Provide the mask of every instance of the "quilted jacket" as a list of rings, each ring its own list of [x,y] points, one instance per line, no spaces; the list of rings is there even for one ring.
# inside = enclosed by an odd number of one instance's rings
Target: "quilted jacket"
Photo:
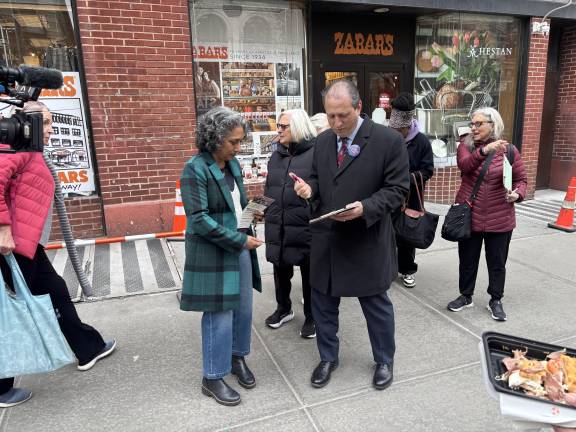
[[[31,259],[34,257],[54,195],[54,182],[51,174],[44,161],[42,153],[34,152],[19,152],[10,154],[0,153],[0,225],[11,225],[12,234],[16,247],[14,252]],[[8,147],[0,144],[0,149]]]
[[[514,203],[507,203],[505,199],[506,193],[503,183],[503,164],[504,152],[498,152],[494,157],[481,184],[472,208],[472,232],[505,232],[512,231],[516,226]],[[458,147],[457,156],[457,162],[462,174],[462,180],[460,188],[456,196],[455,202],[462,204],[469,199],[475,182],[482,168],[483,163],[486,157],[481,155],[479,150],[491,141],[484,143],[475,143],[475,151],[470,151],[465,144],[461,143]],[[514,146],[514,162],[512,166],[512,187],[519,195],[518,203],[523,200],[527,192],[527,175],[520,154]]]

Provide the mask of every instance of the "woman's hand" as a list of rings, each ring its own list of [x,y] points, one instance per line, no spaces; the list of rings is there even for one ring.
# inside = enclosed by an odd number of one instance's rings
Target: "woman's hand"
[[[507,191],[506,194],[506,202],[511,203],[512,203],[518,200],[519,196],[518,192],[517,194],[517,189],[512,190],[514,191]]]
[[[303,180],[299,177],[294,174],[295,173],[290,172],[289,175],[294,181],[294,188],[295,192],[300,198],[307,199],[311,198],[312,190],[310,186]]]
[[[0,225],[0,254],[5,255],[9,255],[15,248],[15,244],[11,232],[11,225]]]
[[[505,140],[497,140],[495,141],[490,143],[483,147],[483,151],[486,155],[487,154],[491,151],[505,151],[509,143]]]
[[[263,243],[262,241],[255,237],[248,235],[247,238],[244,248],[250,250],[255,249],[262,245]]]

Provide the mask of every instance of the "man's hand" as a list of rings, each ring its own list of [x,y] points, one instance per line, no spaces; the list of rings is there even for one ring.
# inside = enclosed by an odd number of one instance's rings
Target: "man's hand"
[[[331,217],[331,219],[341,222],[345,222],[351,220],[359,218],[363,215],[363,206],[360,201],[356,201],[347,205],[346,208],[352,208],[352,210],[344,212],[340,214]]]
[[[262,245],[263,243],[262,241],[255,237],[248,235],[247,238],[244,248],[250,250],[255,249]]]
[[[11,232],[11,225],[0,225],[0,254],[5,255],[9,255],[15,248],[15,244]]]
[[[295,192],[300,198],[307,199],[311,198],[312,192],[311,187],[303,180],[299,177],[294,174],[295,173],[290,172],[289,175],[294,181],[294,188]]]

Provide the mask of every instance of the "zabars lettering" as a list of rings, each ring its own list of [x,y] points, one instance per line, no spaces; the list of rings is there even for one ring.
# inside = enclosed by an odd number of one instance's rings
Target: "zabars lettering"
[[[338,32],[334,34],[334,41],[336,45],[334,50],[334,54],[339,55],[375,55],[390,56],[394,54],[394,35],[390,34],[375,34],[349,33]]]
[[[228,59],[228,48],[223,46],[204,46],[201,45],[193,47],[193,57],[201,59]]]
[[[59,179],[63,184],[76,183],[85,183],[89,180],[87,170],[81,170],[79,171],[59,171],[58,174]]]

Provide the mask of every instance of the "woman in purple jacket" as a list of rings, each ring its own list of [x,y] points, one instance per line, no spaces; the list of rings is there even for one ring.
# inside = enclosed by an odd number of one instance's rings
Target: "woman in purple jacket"
[[[498,111],[492,108],[482,108],[474,111],[471,124],[471,133],[462,140],[457,152],[457,161],[462,177],[461,185],[454,202],[461,204],[469,200],[474,185],[482,169],[482,165],[490,153],[496,152],[483,179],[472,207],[472,235],[470,239],[458,243],[459,260],[459,284],[460,296],[448,304],[448,310],[455,312],[474,305],[472,299],[475,286],[482,246],[484,242],[489,279],[488,294],[492,297],[487,306],[494,320],[505,321],[507,317],[501,302],[504,291],[507,258],[512,232],[516,225],[514,203],[524,199],[527,188],[527,177],[520,154],[516,148],[508,149],[511,144],[501,139],[504,128],[504,124]],[[512,190],[506,190],[503,181],[503,165],[505,156],[512,160]]]

